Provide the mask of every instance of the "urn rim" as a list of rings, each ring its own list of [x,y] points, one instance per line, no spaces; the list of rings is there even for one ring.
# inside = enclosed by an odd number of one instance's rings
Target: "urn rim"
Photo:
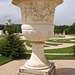
[[[12,0],[12,4],[16,5],[17,6],[22,3],[20,2],[23,1],[23,2],[26,1],[34,1],[36,0]],[[58,6],[59,4],[63,3],[63,0],[37,0],[36,1],[50,1],[54,2],[55,1],[55,4],[56,2]]]

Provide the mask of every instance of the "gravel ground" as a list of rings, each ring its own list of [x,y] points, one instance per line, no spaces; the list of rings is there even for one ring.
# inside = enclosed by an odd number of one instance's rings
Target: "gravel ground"
[[[55,63],[56,69],[56,75],[75,75],[75,60],[48,60]],[[24,65],[24,63],[28,60],[22,59],[24,60],[15,60],[8,63],[4,65],[0,66],[0,75],[16,75],[18,72],[19,71],[19,67]]]

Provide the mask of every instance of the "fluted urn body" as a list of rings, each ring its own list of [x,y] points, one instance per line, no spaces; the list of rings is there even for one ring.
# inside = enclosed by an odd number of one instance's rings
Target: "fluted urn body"
[[[23,22],[22,28],[22,32],[26,39],[30,41],[31,41],[32,47],[32,54],[30,60],[27,61],[25,65],[25,67],[33,69],[44,69],[50,67],[50,64],[46,59],[44,55],[44,50],[43,52],[44,45],[44,41],[49,39],[52,35],[54,31],[54,27],[53,22],[54,17],[55,7],[63,2],[63,0],[12,0],[12,3],[17,6],[21,8],[22,18],[22,24]]]

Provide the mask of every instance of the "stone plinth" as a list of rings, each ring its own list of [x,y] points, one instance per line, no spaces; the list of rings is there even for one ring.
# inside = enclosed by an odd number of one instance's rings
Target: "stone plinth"
[[[18,75],[55,75],[55,67],[53,63],[51,63],[51,66],[49,68],[40,70],[37,70],[33,68],[34,69],[25,68],[25,66],[20,67]]]

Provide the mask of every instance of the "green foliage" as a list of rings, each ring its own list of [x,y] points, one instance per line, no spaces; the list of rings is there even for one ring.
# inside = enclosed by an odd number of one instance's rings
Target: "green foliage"
[[[13,34],[15,31],[14,25],[12,24],[11,20],[8,20],[8,23],[6,23],[6,28],[5,26],[4,31],[7,31],[9,35]]]
[[[0,53],[4,56],[10,57],[9,56],[13,58],[17,58],[20,57],[21,54],[24,53],[24,45],[23,44],[24,42],[19,39],[16,35],[7,35],[9,36],[5,37],[6,38],[2,40],[4,41],[0,43]]]
[[[21,33],[22,32],[21,25],[22,24],[13,24],[15,29],[15,33]]]
[[[75,23],[72,23],[74,24],[70,26],[67,30],[68,34],[75,34]]]
[[[60,26],[55,25],[54,29],[54,33],[60,34],[58,33],[63,33],[63,31],[65,31],[67,35],[67,28],[69,28],[69,26],[65,25],[58,25]]]
[[[5,26],[6,25],[1,25],[0,23],[0,30],[3,30]]]
[[[4,56],[11,57],[15,59],[15,58],[19,58],[22,53],[24,53],[25,47],[23,43],[25,43],[21,40],[20,39],[20,38],[13,34],[15,31],[14,25],[12,24],[11,20],[8,20],[8,23],[6,23],[5,31],[6,29],[8,33],[8,35],[6,35],[6,37],[2,39],[2,42],[0,42],[0,53]]]
[[[55,25],[54,30],[55,35],[57,32],[57,34],[61,33],[62,34],[64,30],[66,34],[75,34],[75,23],[73,23],[73,24],[69,26],[65,25],[58,25],[60,26]]]

